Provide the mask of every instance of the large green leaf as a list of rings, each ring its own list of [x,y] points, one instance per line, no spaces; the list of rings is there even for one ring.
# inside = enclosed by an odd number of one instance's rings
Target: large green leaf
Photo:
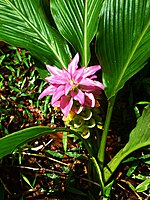
[[[110,98],[116,94],[124,85],[126,81],[144,67],[147,60],[150,55],[150,0],[106,0],[103,7],[101,14],[99,28],[97,36],[96,50],[103,72],[103,81],[107,97]]]
[[[29,128],[28,128],[21,130],[18,131],[8,135],[2,138],[0,138],[0,159],[7,155],[12,153],[16,148],[25,143],[31,141],[36,138],[47,134],[55,134],[55,132],[69,132],[76,135],[77,137],[81,139],[81,140],[85,146],[90,155],[91,156],[92,156],[92,152],[88,144],[85,139],[80,135],[82,134],[73,131],[73,130],[66,128],[53,128],[46,126],[37,126]]]
[[[67,67],[69,61],[71,57],[70,52],[68,46],[66,42],[60,34],[53,28],[49,24],[45,15],[44,10],[42,10],[43,4],[42,5],[43,0],[0,0],[0,40],[4,41],[13,45],[26,48],[43,63],[46,63],[60,67]]]
[[[0,159],[5,156],[11,153],[20,145],[32,140],[36,138],[44,135],[53,133],[61,131],[65,131],[65,128],[61,129],[62,128],[56,128],[56,129],[45,126],[37,126],[35,127],[27,128],[13,133],[4,137],[0,139]]]
[[[136,126],[132,131],[130,135],[129,141],[124,148],[119,151],[116,155],[108,164],[104,169],[104,177],[105,181],[109,181],[108,180],[121,162],[124,158],[134,151],[147,146],[150,146],[150,106],[147,106],[144,110],[142,116],[139,118]]]
[[[103,0],[51,0],[50,2],[52,14],[56,24],[61,34],[72,44],[75,49],[75,50],[80,52],[82,61],[82,65],[87,66],[90,59],[90,46],[89,48],[90,43],[94,36],[97,30],[98,20],[98,16],[99,16],[102,5]]]

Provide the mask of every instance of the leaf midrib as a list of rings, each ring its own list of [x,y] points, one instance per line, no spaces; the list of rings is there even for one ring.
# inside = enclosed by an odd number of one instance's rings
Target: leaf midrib
[[[150,20],[149,19],[147,26],[145,26],[145,28],[142,33],[138,40],[137,39],[137,44],[136,42],[135,46],[131,52],[131,54],[130,54],[126,63],[124,66],[124,67],[119,77],[118,81],[113,90],[112,93],[111,98],[114,94],[115,95],[117,89],[121,81],[123,76],[124,76],[126,70],[133,56],[139,45],[147,30],[148,29],[150,24]]]
[[[7,2],[10,6],[11,7],[12,6],[15,11],[16,9],[16,11],[29,25],[29,26],[33,28],[42,39],[47,45],[52,52],[53,50],[53,52],[62,65],[62,67],[66,68],[66,66],[63,61],[59,56],[56,51],[52,47],[46,39],[38,30],[24,15],[8,0],[4,0],[6,1],[7,1]]]
[[[86,0],[85,3],[85,7],[84,22],[84,66],[87,67],[87,8],[88,0]]]

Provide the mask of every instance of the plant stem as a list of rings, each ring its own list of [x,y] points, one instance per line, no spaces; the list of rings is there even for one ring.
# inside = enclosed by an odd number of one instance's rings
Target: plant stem
[[[95,166],[97,173],[100,183],[102,194],[104,193],[104,185],[102,173],[101,169],[96,159],[93,155],[92,149],[87,141],[88,140],[86,140],[78,133],[71,130],[69,131],[71,132],[78,136],[83,143],[85,147],[88,152],[89,156],[90,157],[92,161]]]
[[[100,163],[100,167],[102,171],[103,170],[104,164],[105,152],[107,137],[109,129],[111,119],[112,115],[112,113],[116,97],[116,94],[115,96],[111,97],[108,103],[108,106],[106,118],[104,126],[104,130],[102,136],[100,146],[98,152],[98,159]]]
[[[95,158],[96,157],[93,157],[91,158],[96,168],[99,180],[100,182],[102,195],[104,192],[104,184],[102,175],[101,170]]]

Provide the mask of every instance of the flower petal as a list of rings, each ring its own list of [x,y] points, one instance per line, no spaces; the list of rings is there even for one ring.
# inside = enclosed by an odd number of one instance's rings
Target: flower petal
[[[91,80],[90,78],[85,78],[81,80],[80,83],[80,88],[86,88],[87,87],[89,91],[90,87],[92,91],[93,86],[94,86],[102,90],[104,90],[104,88],[103,84],[98,81]]]
[[[66,80],[70,80],[72,76],[71,75],[66,69],[61,70],[63,71],[62,77],[63,76]]]
[[[85,68],[83,77],[86,78],[94,74],[95,74],[95,72],[101,69],[100,65],[96,65],[92,66]]]
[[[65,91],[64,90],[65,86],[64,85],[60,85],[55,91],[53,94],[51,102],[51,103],[53,107],[53,104],[57,101],[64,95]]]
[[[74,96],[74,100],[79,101],[80,104],[83,105],[85,101],[85,97],[84,93],[80,90],[78,90],[78,93]]]
[[[50,104],[54,107],[60,108],[60,101],[56,101],[52,104]]]
[[[102,90],[104,90],[104,86],[101,82],[93,80],[93,85],[94,85]]]
[[[48,86],[39,96],[38,99],[40,99],[44,97],[44,96],[51,95],[55,92],[56,88],[52,85]]]
[[[68,95],[69,91],[71,90],[72,86],[70,83],[67,83],[65,86],[65,95]]]
[[[64,84],[67,82],[66,77],[62,76],[48,76],[50,77],[46,77],[45,80],[52,84],[57,84],[55,85]]]
[[[94,75],[90,77],[91,80],[94,79],[98,78],[96,77],[98,76]]]
[[[60,108],[63,113],[65,117],[67,117],[72,107],[73,103],[73,99],[72,98],[68,98],[70,97],[64,95],[64,96],[61,97],[60,104]]]
[[[79,53],[77,53],[73,59],[72,59],[68,65],[68,71],[72,76],[78,67],[79,57]]]
[[[53,75],[55,76],[56,75],[60,75],[62,73],[62,69],[61,71],[58,67],[47,65],[46,66],[47,70]]]
[[[75,71],[75,72],[72,77],[72,78],[75,82],[79,82],[83,79],[84,71],[85,67],[83,67],[79,69]]]
[[[91,93],[85,93],[85,105],[91,107],[95,107],[95,99],[93,94]]]

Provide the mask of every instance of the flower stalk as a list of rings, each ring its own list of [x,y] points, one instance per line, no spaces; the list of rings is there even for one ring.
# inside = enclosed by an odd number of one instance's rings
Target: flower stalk
[[[107,137],[110,125],[111,118],[114,105],[116,97],[116,95],[112,97],[111,97],[108,103],[108,106],[106,118],[104,126],[104,130],[102,136],[99,149],[98,152],[98,158],[100,165],[101,170],[103,170],[104,165],[105,153],[106,145]]]

